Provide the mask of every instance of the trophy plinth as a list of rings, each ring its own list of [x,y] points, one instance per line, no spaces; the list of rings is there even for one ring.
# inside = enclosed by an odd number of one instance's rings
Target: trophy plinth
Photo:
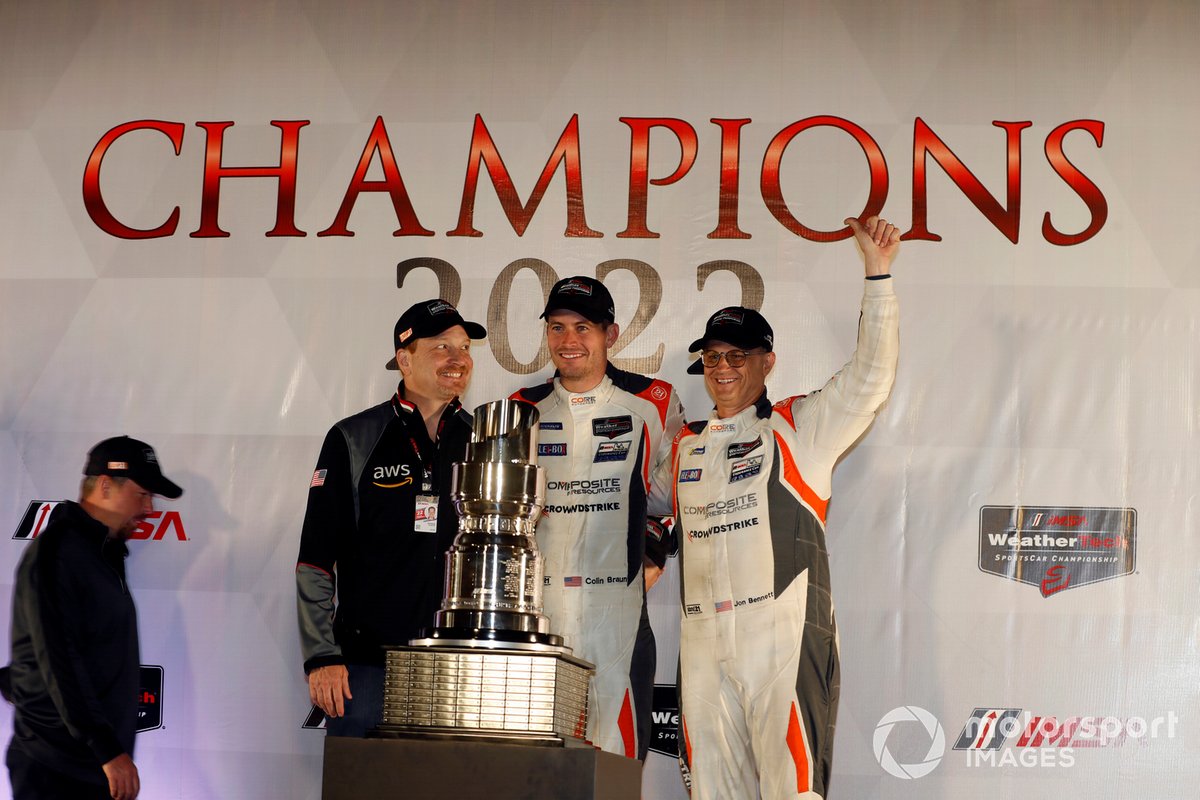
[[[588,687],[594,666],[574,656],[551,631],[542,610],[543,567],[534,532],[545,498],[545,473],[536,463],[538,410],[530,404],[506,400],[477,407],[466,461],[454,464],[452,497],[459,514],[459,532],[447,555],[444,599],[432,626],[406,647],[387,648],[383,722],[375,732],[382,736],[461,737],[502,740],[553,746],[583,739],[586,732]]]

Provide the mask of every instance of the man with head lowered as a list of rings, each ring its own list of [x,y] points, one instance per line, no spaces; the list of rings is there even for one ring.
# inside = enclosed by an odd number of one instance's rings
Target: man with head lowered
[[[652,492],[667,512],[670,492],[669,475],[664,472],[661,486],[650,483],[656,468],[669,467],[671,439],[684,423],[681,403],[669,383],[616,369],[608,360],[608,351],[619,335],[612,297],[599,281],[578,275],[555,283],[541,317],[546,319],[546,340],[557,372],[551,382],[519,391],[512,397],[536,404],[540,412],[538,457],[547,474],[547,504],[535,534],[545,564],[544,607],[554,633],[563,636],[576,655],[596,665],[589,700],[588,740],[606,751],[644,760],[648,748],[655,661],[654,643],[646,609],[644,577],[648,505]]]
[[[122,435],[99,442],[88,454],[78,501],[57,504],[44,531],[29,545],[18,566],[13,593],[10,671],[14,734],[6,754],[14,800],[135,800],[140,790],[140,776],[132,758],[137,726],[140,654],[135,607],[125,576],[126,540],[154,509],[153,496],[180,498],[183,489],[163,476],[155,451],[146,443]]]
[[[708,421],[690,423],[675,440],[676,533],[681,547],[681,760],[693,800],[823,798],[827,794],[840,681],[825,525],[834,463],[867,429],[894,382],[898,349],[898,309],[888,268],[899,247],[899,230],[875,216],[863,222],[847,220],[865,257],[866,275],[856,349],[849,363],[817,393],[770,402],[764,386],[776,363],[773,329],[756,310],[733,306],[716,311],[690,349],[701,354],[688,373],[701,373],[716,407]]]
[[[450,500],[451,465],[464,459],[471,433],[472,417],[461,408],[459,397],[465,392],[472,372],[471,341],[487,335],[481,324],[465,321],[449,301],[435,299],[413,304],[397,321],[394,331],[395,358],[387,367],[399,369],[402,379],[391,399],[336,423],[327,434],[311,480],[296,572],[301,643],[311,699],[328,716],[328,734],[360,737],[382,721],[384,646],[405,644],[431,623],[441,599],[445,555],[457,532],[457,516]]]

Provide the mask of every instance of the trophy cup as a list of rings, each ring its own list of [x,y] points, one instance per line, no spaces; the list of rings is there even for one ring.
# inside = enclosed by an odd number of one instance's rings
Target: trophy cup
[[[383,737],[464,738],[559,746],[585,737],[588,689],[594,666],[573,656],[560,637],[552,634],[542,608],[543,566],[533,531],[545,501],[545,472],[536,465],[538,410],[530,404],[504,399],[478,407],[474,414],[472,439],[465,461],[454,464],[452,497],[459,514],[459,532],[447,555],[444,599],[431,628],[405,646],[387,648],[383,720],[376,732]]]

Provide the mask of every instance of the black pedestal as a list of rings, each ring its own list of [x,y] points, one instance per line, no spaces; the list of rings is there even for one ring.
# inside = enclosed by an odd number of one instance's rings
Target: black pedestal
[[[389,797],[414,800],[639,800],[642,762],[583,746],[548,747],[484,742],[411,739],[363,739],[327,736],[325,744],[322,800],[384,800]]]

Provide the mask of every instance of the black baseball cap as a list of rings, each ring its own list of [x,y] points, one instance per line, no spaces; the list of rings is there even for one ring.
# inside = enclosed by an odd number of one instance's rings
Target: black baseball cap
[[[169,499],[175,499],[181,496],[183,490],[163,475],[153,448],[147,443],[125,436],[120,436],[101,441],[92,448],[88,454],[83,473],[86,477],[104,475],[131,479],[146,490]]]
[[[615,308],[611,294],[603,284],[596,279],[584,276],[574,276],[560,280],[552,287],[544,310],[539,318],[547,318],[551,312],[562,309],[575,312],[592,322],[615,323]]]
[[[454,326],[462,326],[470,339],[483,339],[487,335],[484,327],[477,323],[466,321],[452,304],[443,299],[436,298],[411,305],[400,317],[394,327],[393,350],[398,349],[420,338],[435,336]],[[386,369],[397,370],[397,366],[394,355],[386,365]]]
[[[703,336],[692,342],[688,352],[698,352],[710,341],[721,341],[748,350],[762,348],[769,352],[773,351],[773,330],[763,316],[756,310],[739,306],[730,306],[717,311],[708,319]],[[701,360],[695,360],[686,371],[690,374],[703,374],[703,365]]]

